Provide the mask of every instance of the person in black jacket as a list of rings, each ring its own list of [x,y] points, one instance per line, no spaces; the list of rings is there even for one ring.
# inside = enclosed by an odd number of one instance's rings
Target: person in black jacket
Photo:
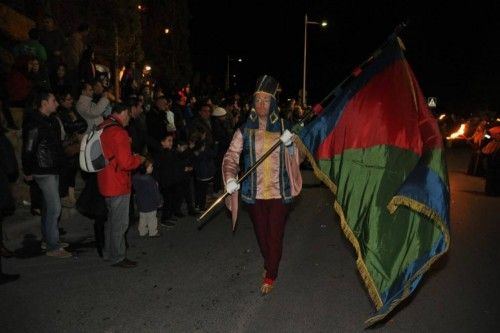
[[[193,118],[191,125],[190,132],[196,132],[205,133],[205,137],[204,141],[207,147],[211,149],[214,147],[214,143],[212,126],[211,118],[212,110],[210,104],[202,104],[197,116]]]
[[[177,143],[177,153],[181,163],[182,170],[183,170],[178,192],[179,194],[179,201],[174,213],[178,217],[183,217],[184,215],[181,210],[182,203],[185,201],[189,215],[194,216],[199,214],[199,210],[195,209],[193,201],[192,181],[193,179],[193,152],[189,147],[187,142],[179,140]]]
[[[60,130],[60,125],[56,118],[50,116],[56,111],[58,104],[53,94],[45,90],[41,90],[37,95],[35,99],[37,109],[30,118],[23,131],[23,139],[22,162],[26,180],[34,180],[41,189],[43,197],[41,220],[42,234],[46,242],[47,256],[62,258],[67,258],[72,256],[70,252],[65,251],[59,240],[58,219],[61,212],[61,205],[59,193],[59,176],[64,158]]]
[[[179,199],[178,192],[180,181],[183,175],[183,170],[181,162],[176,152],[173,148],[173,133],[167,133],[161,142],[163,148],[161,152],[158,154],[154,164],[155,165],[154,174],[156,180],[158,181],[163,198],[163,204],[160,225],[171,228],[175,225],[176,217],[173,215],[178,205]]]
[[[32,178],[28,178],[24,177],[24,182],[29,186],[30,204],[30,211],[33,216],[41,216],[41,211],[43,199],[42,193],[38,185]],[[32,107],[26,107],[24,110],[22,122],[22,132],[24,135],[28,131],[26,128],[30,123],[32,118],[38,111]]]
[[[5,130],[0,124],[0,256],[8,258],[14,256],[11,251],[4,247],[3,242],[2,222],[4,217],[13,214],[15,207],[15,202],[11,190],[12,187],[19,175],[17,160],[11,143],[5,135]],[[2,269],[1,258],[0,259],[0,284],[17,280],[20,276],[17,274],[9,274],[3,273]]]
[[[61,63],[57,65],[57,68],[53,75],[51,79],[51,88],[53,92],[55,95],[59,95],[63,94],[67,92],[71,93],[72,87],[72,86],[66,74],[66,65],[62,63]]]
[[[78,159],[81,140],[87,128],[87,123],[83,117],[78,113],[74,107],[74,101],[69,91],[58,96],[60,106],[57,109],[56,115],[62,125],[63,135],[64,163],[61,171],[60,188],[60,194],[62,198],[62,205],[66,207],[74,207],[76,202],[75,191],[75,183],[76,175],[79,169],[79,164]]]
[[[105,245],[105,241],[104,226],[107,220],[108,211],[106,205],[105,199],[99,192],[97,181],[97,174],[84,172],[82,170],[82,177],[85,183],[85,185],[81,193],[76,202],[75,207],[79,213],[89,218],[94,220],[94,234],[97,253],[102,258]]]
[[[165,137],[167,133],[167,113],[166,113],[168,104],[165,95],[160,96],[155,98],[155,103],[151,110],[146,114],[146,118],[147,130],[149,137],[147,144],[148,151],[156,160],[156,156],[162,149],[160,143]]]
[[[96,78],[96,69],[94,61],[94,51],[93,47],[89,46],[82,52],[82,57],[79,62],[78,66],[79,82],[93,82]]]
[[[173,99],[174,103],[171,110],[173,112],[176,130],[176,138],[182,140],[187,141],[188,137],[188,131],[186,115],[185,116],[186,110],[186,98],[178,93],[173,95]]]
[[[137,154],[144,155],[146,151],[146,146],[155,144],[154,142],[150,142],[151,138],[148,133],[148,130],[146,122],[146,118],[143,112],[143,101],[136,97],[131,97],[127,100],[126,105],[130,107],[130,118],[131,118],[127,127],[127,130],[132,141],[132,152]]]
[[[484,156],[485,162],[485,193],[490,196],[500,196],[500,126],[496,126],[488,130],[491,140],[484,147],[481,152]]]
[[[131,141],[132,152],[136,154],[143,155],[146,153],[147,146],[155,146],[160,144],[156,143],[148,133],[148,129],[146,123],[146,118],[143,112],[143,101],[136,97],[129,97],[126,102],[126,104],[130,109],[130,120],[126,129],[130,137]],[[135,223],[137,219],[135,207],[136,197],[134,188],[132,188],[129,210],[129,226]]]
[[[195,131],[191,133],[190,137],[189,144],[193,152],[193,163],[195,183],[195,207],[196,211],[200,212],[205,210],[208,184],[213,181],[215,170],[215,165],[214,161],[215,157],[215,151],[206,144],[206,133],[204,132]]]
[[[214,148],[216,153],[215,162],[216,169],[214,174],[213,191],[215,193],[220,193],[223,187],[222,172],[222,161],[226,152],[229,147],[233,134],[230,124],[226,118],[227,113],[225,109],[221,107],[216,107],[212,113],[211,122],[212,133],[214,141],[215,146]]]

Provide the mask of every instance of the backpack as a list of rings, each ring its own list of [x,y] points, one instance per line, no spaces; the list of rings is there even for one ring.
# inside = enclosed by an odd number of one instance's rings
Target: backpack
[[[86,172],[94,173],[99,171],[103,169],[109,162],[112,158],[108,161],[104,156],[101,141],[101,136],[105,129],[109,127],[116,126],[120,126],[115,121],[108,123],[101,126],[95,126],[90,132],[85,134],[82,139],[80,147],[79,158],[79,163],[82,170]]]

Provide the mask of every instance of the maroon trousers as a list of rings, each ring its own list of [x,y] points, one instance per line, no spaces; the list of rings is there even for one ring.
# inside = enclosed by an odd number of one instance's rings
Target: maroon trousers
[[[280,261],[282,254],[282,250],[284,231],[289,207],[283,203],[281,199],[270,199],[268,200],[256,200],[255,204],[249,205],[249,210],[250,216],[262,255],[264,259],[264,267],[267,272],[265,278],[276,279]]]

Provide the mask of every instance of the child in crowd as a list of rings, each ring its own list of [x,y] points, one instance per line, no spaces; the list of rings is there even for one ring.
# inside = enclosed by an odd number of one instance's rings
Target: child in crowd
[[[152,177],[153,167],[153,161],[147,157],[143,164],[133,176],[132,180],[134,189],[136,194],[135,196],[137,205],[139,212],[139,221],[138,228],[140,236],[145,236],[149,234],[150,237],[159,237],[160,235],[157,228],[157,209],[161,206],[162,200],[157,181]]]
[[[177,142],[177,153],[181,162],[183,170],[183,174],[180,185],[179,190],[179,205],[176,210],[176,216],[182,216],[181,207],[184,200],[188,210],[188,214],[192,216],[198,215],[199,211],[195,209],[193,202],[192,180],[193,178],[193,154],[186,141],[181,141],[181,140]]]
[[[208,184],[213,181],[215,170],[215,151],[207,147],[205,139],[206,139],[206,133],[200,131],[196,131],[191,134],[189,143],[192,148],[193,154],[193,161],[195,180],[195,208],[200,212],[205,210]]]
[[[183,171],[182,164],[175,150],[173,150],[173,133],[168,132],[160,142],[162,149],[157,155],[155,163],[154,176],[160,186],[160,190],[164,200],[161,214],[160,225],[165,226],[168,228],[173,228],[177,219],[174,215],[175,210],[179,207],[179,185],[183,175]]]

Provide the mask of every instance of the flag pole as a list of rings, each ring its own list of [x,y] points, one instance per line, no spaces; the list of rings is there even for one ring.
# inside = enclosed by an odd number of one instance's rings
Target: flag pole
[[[385,40],[383,44],[379,47],[364,61],[357,67],[320,102],[314,109],[319,105],[322,110],[323,104],[333,96],[337,94],[341,89],[342,86],[353,77],[359,75],[360,71],[375,59],[382,51],[385,46],[389,43],[390,39],[393,35],[397,35],[407,26],[407,22],[402,22],[395,28],[393,33]],[[238,179],[237,184],[241,184],[276,148],[282,143],[279,139],[268,151],[245,172],[243,176]],[[230,194],[227,191],[219,197],[201,216],[196,219],[200,222],[221,202]],[[306,121],[311,119],[317,113],[313,112],[308,112],[306,116],[296,128],[302,127]],[[204,223],[197,228],[200,230]]]
[[[275,144],[266,151],[247,171],[237,180],[237,184],[241,184],[274,150],[282,144],[281,140],[278,140]],[[230,194],[226,190],[220,197],[215,200],[212,204],[201,216],[197,218],[197,221],[200,222],[220,203]],[[301,122],[292,129],[292,132],[295,132],[295,129],[302,127],[314,114],[313,112],[309,112],[301,121]],[[203,224],[198,227],[198,230],[202,228],[204,224]]]
[[[281,144],[281,140],[278,140],[273,146],[266,151],[264,155],[262,155],[237,181],[238,185],[242,183],[264,160]],[[226,190],[224,194],[223,194],[215,201],[212,204],[197,220],[198,222],[202,221],[204,217],[208,215],[212,210],[230,194]],[[199,229],[203,226],[201,225]]]

